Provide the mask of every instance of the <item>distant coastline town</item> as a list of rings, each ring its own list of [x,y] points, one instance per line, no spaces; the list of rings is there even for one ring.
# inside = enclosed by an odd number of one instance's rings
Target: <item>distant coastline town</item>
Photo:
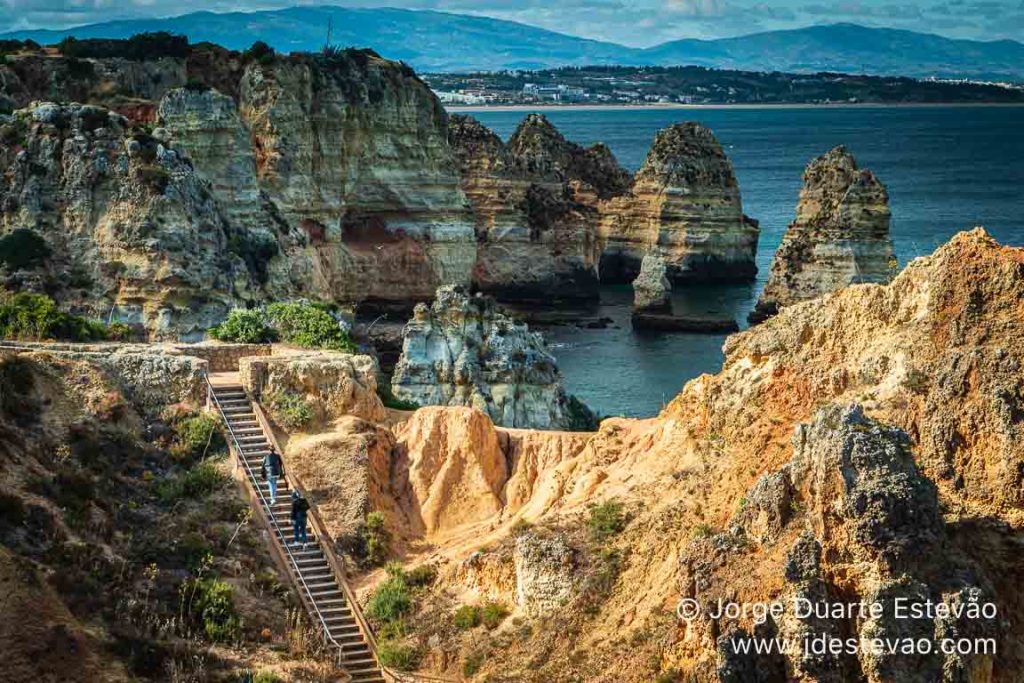
[[[822,72],[810,74],[721,70],[695,66],[667,67],[638,67],[594,66],[531,71],[508,70],[491,72],[426,74],[423,78],[445,105],[472,106],[562,105],[625,105],[810,104],[903,103],[1024,103],[1024,84],[943,79],[921,79]]]

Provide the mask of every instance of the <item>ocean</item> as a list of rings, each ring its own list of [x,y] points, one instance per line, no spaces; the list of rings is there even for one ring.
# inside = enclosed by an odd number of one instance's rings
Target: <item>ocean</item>
[[[1024,107],[935,106],[586,110],[558,109],[543,112],[566,137],[582,145],[605,142],[623,165],[634,172],[641,164],[656,131],[679,121],[696,120],[712,128],[732,161],[740,184],[745,213],[761,221],[757,280],[753,285],[676,288],[673,301],[678,312],[734,316],[743,325],[766,279],[771,258],[795,212],[803,169],[809,160],[842,143],[849,148],[862,168],[871,168],[888,188],[893,215],[892,234],[900,264],[931,252],[957,232],[981,225],[1004,244],[1024,245]],[[679,391],[685,382],[703,373],[714,373],[721,367],[724,336],[683,334],[641,335],[630,330],[631,287],[604,287],[599,308],[593,315],[611,318],[615,325],[606,329],[579,329],[568,324],[543,328],[569,389],[602,415],[653,416]],[[526,112],[477,110],[470,113],[506,140]]]

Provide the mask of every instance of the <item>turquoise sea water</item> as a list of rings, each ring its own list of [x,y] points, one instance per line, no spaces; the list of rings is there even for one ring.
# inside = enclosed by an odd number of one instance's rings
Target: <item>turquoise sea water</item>
[[[759,277],[754,285],[677,289],[674,296],[677,311],[734,316],[743,324],[763,284],[773,253],[795,211],[804,165],[837,144],[846,144],[862,167],[871,168],[888,187],[893,214],[892,234],[900,263],[930,252],[960,230],[983,224],[1000,242],[1024,247],[1024,107],[856,107],[840,108],[656,110],[559,110],[544,112],[566,137],[583,145],[606,142],[623,165],[634,171],[642,162],[656,130],[679,121],[698,120],[713,129],[735,166],[746,213],[762,223],[757,259]],[[629,328],[631,292],[629,287],[605,287],[598,315],[614,319],[618,329],[591,330],[561,325],[544,329],[570,389],[604,415],[653,416],[691,377],[720,368],[723,336],[691,335],[639,336]],[[506,139],[525,112],[478,111],[471,114]]]

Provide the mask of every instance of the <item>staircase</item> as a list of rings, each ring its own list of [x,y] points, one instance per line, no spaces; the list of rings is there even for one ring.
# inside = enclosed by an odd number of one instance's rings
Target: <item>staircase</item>
[[[211,399],[224,419],[248,485],[255,494],[252,500],[267,521],[277,553],[291,573],[290,577],[308,611],[313,623],[319,625],[327,641],[337,649],[340,663],[355,683],[385,683],[384,673],[376,660],[369,642],[365,638],[332,564],[321,544],[321,539],[310,536],[310,543],[303,547],[287,545],[293,541],[293,530],[290,518],[290,482],[286,476],[279,480],[277,505],[269,505],[269,486],[261,477],[261,467],[264,456],[270,451],[271,443],[258,420],[253,405],[241,385],[211,385]]]

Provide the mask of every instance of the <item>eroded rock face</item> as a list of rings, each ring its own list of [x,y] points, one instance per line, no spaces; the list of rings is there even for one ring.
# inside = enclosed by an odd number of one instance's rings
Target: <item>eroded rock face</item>
[[[395,439],[390,430],[352,416],[339,418],[332,431],[289,440],[284,453],[289,473],[299,478],[317,508],[317,512],[335,539],[346,549],[357,548],[368,512],[385,511],[393,513],[390,492],[390,468]]]
[[[795,527],[804,529],[792,542],[783,567],[785,613],[761,626],[762,632],[792,639],[843,638],[851,632],[863,642],[878,639],[903,643],[923,639],[936,644],[953,631],[995,638],[1001,629],[999,618],[935,617],[899,611],[899,605],[988,600],[994,595],[980,568],[961,558],[937,560],[948,542],[935,487],[915,466],[908,435],[867,418],[859,406],[830,406],[819,411],[809,424],[799,426],[793,437],[793,459],[779,472],[762,478],[748,498],[757,502],[742,509],[730,534],[737,539],[755,537],[761,511],[768,509],[789,509],[773,526],[774,534],[759,537],[765,548],[794,537]],[[785,668],[795,680],[843,681],[862,676],[870,681],[991,680],[993,652],[952,655],[919,650],[873,651],[865,646],[857,652],[804,649],[788,653]],[[683,560],[685,579],[698,599],[711,599],[716,592],[715,574],[729,574],[727,566],[741,557],[732,541],[721,539],[714,549],[720,560],[706,558],[704,545]],[[774,665],[771,661],[725,648],[720,655],[719,680],[735,680],[722,672]],[[860,602],[880,607],[869,615],[825,613],[796,607],[797,602],[825,605]]]
[[[239,110],[252,138],[260,188],[273,203],[275,216],[300,238],[280,267],[271,269],[272,286],[303,288],[318,296],[335,300],[403,302],[430,297],[439,284],[469,284],[475,258],[476,243],[468,204],[460,186],[453,155],[445,137],[445,112],[438,101],[407,67],[359,51],[334,57],[300,56],[278,59],[271,65],[249,64],[241,78]]]
[[[780,307],[815,298],[851,284],[887,282],[895,272],[895,258],[889,232],[891,216],[886,188],[871,171],[859,168],[852,154],[841,145],[811,162],[805,171],[796,218],[790,225],[773,259],[769,279],[750,318],[752,322],[758,322],[774,314]]]
[[[601,280],[608,282],[629,282],[639,274],[642,258],[657,247],[667,264],[669,279],[674,282],[729,281],[750,281],[756,273],[754,258],[759,232],[756,223],[743,215],[738,184],[731,164],[712,132],[700,124],[688,121],[659,131],[642,166],[636,175],[629,196],[613,199],[603,207],[600,231],[603,247],[601,262]]]
[[[144,325],[154,338],[187,338],[199,336],[225,316],[228,310],[253,296],[252,282],[243,261],[228,249],[229,235],[225,216],[207,184],[184,155],[158,139],[143,133],[132,133],[125,118],[101,108],[75,104],[36,103],[2,123],[3,135],[14,142],[0,147],[0,165],[5,171],[0,186],[0,224],[3,230],[32,229],[44,239],[52,254],[42,275],[13,273],[6,284],[13,289],[45,288],[76,309],[99,318]]]
[[[277,394],[303,397],[312,410],[314,420],[321,424],[349,415],[372,421],[381,421],[385,416],[385,410],[377,392],[377,368],[375,360],[369,356],[336,352],[309,351],[270,356],[252,356],[239,360],[240,382],[258,399],[265,399]]]
[[[559,536],[543,537],[527,532],[517,538],[513,555],[516,577],[516,603],[531,619],[546,616],[556,611],[574,597],[578,589],[575,573],[576,567],[575,551],[565,539]]]
[[[527,325],[507,317],[489,297],[468,295],[462,288],[448,286],[439,288],[433,305],[418,304],[404,332],[403,350],[392,379],[392,392],[396,397],[422,405],[469,406],[487,413],[500,426],[546,429],[568,428],[573,420],[570,398],[565,393],[554,357],[548,352],[541,336],[529,330]]]
[[[502,490],[508,476],[508,466],[493,424],[486,414],[469,408],[421,408],[397,429],[397,445],[394,469],[396,476],[393,486],[408,513],[410,530],[415,533],[438,534],[497,513],[503,507]]]
[[[632,284],[634,292],[634,301],[633,308],[635,312],[648,312],[671,313],[672,308],[671,293],[671,284],[666,275],[666,267],[663,259],[655,254],[646,254],[643,259],[640,272]]]
[[[550,303],[554,301],[592,299],[597,297],[599,248],[596,237],[599,201],[625,192],[631,180],[605,145],[595,145],[587,150],[565,139],[543,115],[533,114],[523,119],[506,146],[496,135],[469,116],[454,115],[449,120],[449,140],[457,156],[463,187],[473,207],[479,245],[473,279],[478,288],[501,299]]]

